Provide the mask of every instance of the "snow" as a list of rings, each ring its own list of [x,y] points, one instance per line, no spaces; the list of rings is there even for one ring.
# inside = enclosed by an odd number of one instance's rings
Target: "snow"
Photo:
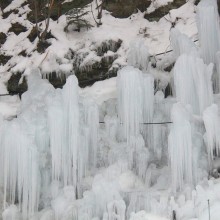
[[[158,8],[162,6],[164,6],[168,4],[169,3],[173,2],[173,0],[152,0],[150,5],[147,9],[147,13],[149,14],[153,12]]]
[[[142,40],[148,49],[149,54],[156,54],[166,51],[170,44],[169,40],[170,22],[163,18],[158,22],[150,22],[144,19],[144,14],[140,12],[131,16],[130,18],[122,19],[118,19],[111,16],[109,12],[103,10],[103,17],[102,21],[103,25],[97,28],[93,22],[92,14],[88,14],[88,18],[94,26],[94,27],[87,31],[83,29],[80,33],[74,32],[64,33],[63,28],[66,24],[66,16],[61,16],[58,21],[50,20],[50,26],[49,28],[52,34],[56,39],[50,39],[51,44],[43,54],[39,54],[35,49],[37,43],[36,39],[32,44],[27,38],[33,26],[26,18],[27,14],[30,10],[27,5],[25,7],[25,11],[19,15],[12,13],[8,18],[4,19],[0,16],[1,28],[2,32],[7,33],[8,30],[13,22],[19,22],[29,30],[16,36],[14,33],[9,33],[6,41],[2,48],[8,55],[13,55],[13,57],[5,66],[5,72],[9,71],[9,66],[12,66],[12,72],[23,72],[25,68],[35,67],[39,67],[44,75],[46,75],[54,71],[58,74],[67,74],[71,64],[74,62],[71,58],[65,59],[70,49],[76,52],[76,56],[83,55],[80,68],[89,68],[95,61],[100,61],[100,58],[94,50],[94,46],[96,48],[103,42],[122,40],[122,44],[119,50],[115,54],[119,57],[114,61],[113,66],[121,66],[127,65],[126,56],[130,43],[138,37]],[[189,1],[180,8],[172,11],[172,18],[181,17],[178,23],[177,21],[176,27],[192,38],[196,35],[197,31],[195,20],[195,14],[192,1]],[[24,2],[18,0],[13,2],[8,6],[8,10],[18,6]],[[23,50],[27,50],[28,58],[17,55]],[[41,22],[42,28],[44,28],[44,22]],[[142,31],[146,29],[146,33]]]
[[[13,0],[11,4],[9,4],[9,6],[4,9],[4,12],[7,12],[15,9],[19,7],[20,5],[21,7],[21,3],[22,4],[27,0],[14,0],[14,2]]]

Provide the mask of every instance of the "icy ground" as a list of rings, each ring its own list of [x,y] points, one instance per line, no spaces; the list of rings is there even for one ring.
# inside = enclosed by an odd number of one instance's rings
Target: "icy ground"
[[[220,167],[220,119],[219,115],[220,99],[220,36],[219,19],[215,0],[203,0],[195,11],[193,1],[189,1],[179,9],[171,11],[168,20],[181,16],[177,23],[176,28],[171,30],[171,23],[163,18],[158,22],[151,23],[143,19],[143,14],[139,13],[127,19],[115,19],[106,11],[101,28],[92,28],[89,32],[64,34],[61,27],[66,18],[61,17],[58,23],[51,22],[51,30],[56,39],[43,55],[31,50],[36,42],[30,43],[26,38],[28,31],[17,36],[11,33],[3,47],[7,54],[15,55],[5,66],[1,66],[1,77],[0,92],[7,93],[5,85],[11,74],[6,70],[11,64],[13,72],[25,70],[28,83],[28,91],[23,94],[20,102],[17,97],[1,97],[0,140],[0,197],[3,220],[155,220],[166,220],[170,219],[185,220],[209,220],[219,220],[220,196],[220,181],[217,169]],[[79,88],[77,78],[73,75],[69,76],[63,89],[56,89],[41,76],[56,69],[68,72],[69,64],[73,61],[63,58],[70,48],[74,50],[86,50],[89,54],[85,61],[91,62],[98,57],[93,52],[94,45],[109,39],[122,39],[123,43],[118,52],[119,57],[114,62],[126,67],[119,69],[117,77],[100,82],[84,89]],[[0,20],[6,33],[12,20],[19,19],[28,26],[29,22],[25,20],[27,7],[21,12],[22,16],[12,15],[5,19]],[[157,61],[157,70],[151,67],[150,54],[166,51],[170,47],[174,51]],[[166,73],[159,68],[167,63],[175,62],[173,70]],[[22,48],[28,49],[31,56],[27,58],[16,56]],[[165,98],[164,91],[168,83],[171,87],[173,94]],[[21,4],[22,0],[14,0],[6,11]],[[141,30],[147,26],[149,37],[144,36]],[[192,41],[200,37],[198,46]],[[55,62],[59,57],[59,63]]]

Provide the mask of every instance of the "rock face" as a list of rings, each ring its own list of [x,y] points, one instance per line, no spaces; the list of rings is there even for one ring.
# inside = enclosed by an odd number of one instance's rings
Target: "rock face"
[[[100,58],[100,60],[91,64],[91,65],[81,68],[81,64],[86,56],[86,54],[77,54],[77,52],[72,51],[70,52],[71,60],[75,74],[76,74],[79,80],[79,86],[84,87],[90,85],[97,81],[105,79],[111,77],[116,76],[119,67],[112,65],[115,59],[117,59],[117,51],[120,47],[123,42],[119,40],[118,42],[104,42],[101,46],[96,48],[95,55]],[[104,0],[104,8],[112,13],[113,16],[120,18],[124,18],[128,17],[139,10],[143,12],[148,8],[151,3],[151,0]],[[149,14],[145,14],[145,18],[151,21],[157,21],[165,15],[171,10],[179,7],[185,4],[186,0],[175,0],[167,5],[157,9],[153,12]],[[12,76],[8,82],[8,91],[12,93],[22,93],[27,90],[27,85],[24,78],[22,83],[18,83],[21,81],[22,73],[18,73]],[[75,0],[73,1],[62,4],[62,14],[75,7],[81,7],[89,3],[93,0]],[[54,72],[48,76],[48,79],[55,88],[60,88],[64,85],[66,81],[65,77],[60,76]],[[13,23],[9,31],[13,32],[16,34],[26,31],[25,27],[18,23]],[[28,37],[32,43],[37,37],[36,29],[34,26]],[[0,65],[3,64],[3,65],[12,57],[0,53]],[[38,44],[36,49],[39,53],[43,53],[49,44]],[[0,32],[0,45],[4,43],[8,35]],[[12,0],[0,0],[1,4],[1,8],[6,7]],[[52,12],[51,18],[55,20],[57,19],[58,13],[57,9],[54,9]],[[23,5],[28,4],[33,10],[33,1],[29,0],[26,0]],[[28,19],[34,22],[33,13],[29,13]],[[19,55],[26,57],[27,55],[26,51],[22,51]],[[49,32],[46,39],[55,38]],[[11,12],[16,13],[16,11],[11,11],[4,14],[6,18]],[[217,0],[219,5],[220,7],[220,0]],[[197,5],[200,0],[196,0]],[[167,93],[171,93],[168,90]],[[107,56],[106,54],[111,54]]]
[[[151,0],[106,0],[104,4],[104,8],[112,13],[113,16],[119,18],[126,18],[133,14],[135,12],[137,12],[137,9],[141,10],[142,12],[146,10],[149,5],[151,4]]]
[[[17,35],[18,35],[23,32],[26,32],[27,30],[28,29],[19,23],[17,21],[16,23],[12,23],[12,25],[9,29],[8,32],[13,32]]]
[[[6,42],[7,36],[5,33],[0,32],[0,45],[5,43]]]
[[[24,77],[21,81],[22,74],[20,73],[16,73],[18,74],[13,74],[9,80],[7,85],[7,89],[10,94],[17,94],[21,95],[23,93],[27,90],[27,83]]]
[[[158,21],[164,16],[169,13],[170,10],[175,9],[180,7],[187,2],[184,0],[173,0],[173,2],[169,3],[168,4],[157,9],[153,12],[149,14],[145,14],[145,18],[150,21]]]

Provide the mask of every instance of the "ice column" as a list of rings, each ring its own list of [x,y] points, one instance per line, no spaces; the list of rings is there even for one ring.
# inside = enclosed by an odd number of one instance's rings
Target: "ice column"
[[[152,122],[153,118],[154,108],[154,79],[152,75],[148,74],[143,74],[143,100],[144,98],[143,105],[143,118],[145,123]]]
[[[171,116],[173,123],[168,139],[168,150],[170,162],[172,181],[172,189],[175,193],[178,190],[182,190],[184,184],[188,184],[193,185],[193,176],[192,172],[193,168],[192,153],[192,147],[191,126],[189,120],[189,116],[187,110],[179,103],[173,105]]]
[[[79,131],[79,108],[78,85],[78,81],[76,77],[77,76],[71,75],[73,76],[68,77],[66,84],[63,88],[62,98],[63,100],[63,110],[64,118],[63,116],[64,124],[64,149],[65,147],[64,154],[64,158],[65,160],[63,161],[65,169],[64,170],[64,185],[72,185],[76,187],[77,181],[77,161],[78,157]]]
[[[204,63],[202,59],[195,57],[197,56],[182,54],[178,59],[175,65],[174,70],[174,82],[176,93],[177,100],[184,104],[190,104],[195,114],[201,115],[206,107],[210,106],[213,102],[213,94],[211,78],[213,69],[213,64],[209,64],[208,66]]]
[[[63,116],[62,101],[62,95],[61,90],[57,89],[56,92],[55,96],[51,97],[48,102],[48,122],[49,128],[50,146],[52,158],[52,179],[59,181],[57,180],[63,179],[63,175],[65,168],[65,162],[66,164],[65,157],[65,147],[63,143],[64,138],[63,129],[64,131],[63,120],[64,114]]]
[[[202,58],[203,58],[206,64],[213,63],[215,63],[215,58],[216,54],[220,49],[220,34],[219,19],[217,1],[215,0],[202,0],[198,5],[197,13],[197,17],[199,36],[199,42],[200,40]]]
[[[143,83],[142,72],[139,70],[129,66],[124,68],[118,72],[117,84],[118,88],[118,108],[119,118],[122,125],[124,137],[128,139],[132,136],[137,136],[140,132],[140,125],[143,121]]]
[[[178,29],[174,28],[172,29],[171,30],[171,42],[174,54],[174,56],[178,58],[181,55],[185,53],[185,54],[189,54],[193,52],[197,53],[197,49],[195,44],[187,35],[180,33]]]
[[[146,71],[148,66],[149,61],[149,57],[150,55],[148,52],[148,50],[144,43],[145,42],[141,39],[136,39],[130,43],[130,47],[128,53],[128,65],[138,68],[143,71]]]
[[[11,122],[5,123],[4,127],[4,131],[2,135],[2,148],[4,156],[3,155],[4,160],[3,164],[4,170],[4,204],[6,204],[7,200],[10,204],[14,204],[16,200],[19,202],[19,209],[22,210],[23,219],[27,219],[29,217],[38,210],[39,197],[40,189],[39,168],[38,170],[39,165],[38,156],[37,150],[32,139],[29,138],[23,131],[21,127],[18,119]]]
[[[84,124],[88,129],[89,135],[88,139],[89,149],[89,156],[88,160],[89,162],[89,166],[91,170],[95,168],[96,167],[97,157],[98,140],[99,124],[99,112],[97,104],[93,101],[88,99],[85,99],[84,102]]]
[[[220,51],[216,53],[216,63],[215,61],[216,65],[216,73],[214,83],[214,88],[216,93],[219,93],[220,91]]]
[[[218,106],[215,104],[213,104],[204,111],[203,116],[206,132],[205,136],[207,144],[207,149],[209,158],[209,162],[211,162],[212,159],[213,161],[213,157],[214,151],[217,156],[220,156],[220,135],[219,137],[220,129],[220,119],[218,115]]]

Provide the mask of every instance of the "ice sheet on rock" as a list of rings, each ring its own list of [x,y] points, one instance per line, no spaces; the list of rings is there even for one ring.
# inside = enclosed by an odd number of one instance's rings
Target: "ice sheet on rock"
[[[184,184],[189,184],[191,187],[193,183],[193,168],[192,145],[192,141],[191,126],[189,120],[189,116],[187,111],[180,103],[176,103],[172,109],[171,116],[173,123],[169,136],[168,140],[168,144],[169,148],[168,151],[170,162],[171,171],[172,179],[172,188],[173,192],[183,189]]]
[[[203,111],[209,106],[213,103],[213,95],[212,84],[211,80],[213,68],[213,64],[208,65],[204,64],[203,60],[193,55],[189,55],[183,54],[178,59],[175,65],[174,70],[174,82],[177,100],[185,104],[191,104],[194,114],[202,115]]]
[[[213,63],[215,63],[215,58],[216,54],[220,49],[220,33],[219,18],[217,2],[216,0],[203,0],[198,4],[197,11],[197,23],[199,35],[199,40],[201,47],[201,54],[206,64]]]

